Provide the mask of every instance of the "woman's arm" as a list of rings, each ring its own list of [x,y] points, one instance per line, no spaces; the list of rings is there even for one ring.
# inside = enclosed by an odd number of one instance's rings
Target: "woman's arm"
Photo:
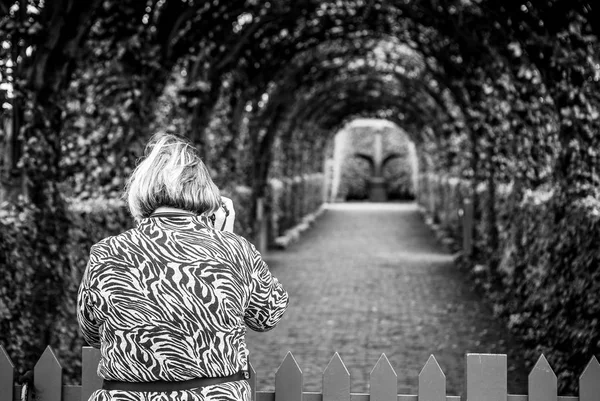
[[[98,295],[97,291],[93,286],[91,278],[92,273],[97,262],[97,258],[94,252],[94,247],[92,247],[89,260],[80,284],[77,300],[77,317],[80,329],[86,342],[91,346],[95,348],[100,348],[100,335],[99,333],[100,325],[95,312]]]
[[[251,291],[248,305],[246,309],[244,319],[246,323],[252,330],[259,331],[267,331],[273,328],[279,321],[282,317],[288,305],[289,299],[286,291],[276,278],[272,276],[266,264],[255,247],[251,245],[252,264],[251,277]]]

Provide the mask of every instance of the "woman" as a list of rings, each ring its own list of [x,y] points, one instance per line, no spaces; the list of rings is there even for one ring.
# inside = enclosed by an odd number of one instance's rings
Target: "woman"
[[[221,196],[194,148],[184,140],[173,135],[160,135],[152,139],[147,148],[145,157],[132,174],[126,188],[126,200],[138,226],[119,235],[104,239],[93,246],[78,293],[78,320],[86,342],[102,351],[97,374],[104,379],[103,388],[92,395],[90,400],[250,400],[250,388],[247,381],[248,351],[245,342],[246,325],[255,331],[265,331],[275,327],[288,305],[288,296],[252,244],[232,232],[234,216],[231,201]]]

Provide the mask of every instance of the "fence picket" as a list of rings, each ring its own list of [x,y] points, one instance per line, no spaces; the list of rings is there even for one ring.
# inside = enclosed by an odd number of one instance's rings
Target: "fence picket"
[[[275,398],[279,400],[292,401],[302,401],[303,381],[303,377],[302,372],[291,352],[288,352],[282,363],[275,374]]]
[[[385,354],[382,354],[370,374],[370,401],[395,401],[397,398],[397,376],[394,370]]]
[[[249,374],[250,374],[249,383],[251,390],[251,399],[252,401],[256,401],[257,400],[256,396],[257,386],[257,381],[256,372],[251,362],[248,362]]]
[[[528,379],[528,393],[529,397],[528,401],[557,401],[557,378],[544,355],[542,354],[533,368]]]
[[[81,401],[87,401],[94,391],[101,388],[102,384],[102,379],[97,374],[97,370],[100,359],[100,351],[91,347],[83,347],[82,352],[82,370]]]
[[[322,384],[323,390],[323,401],[350,401],[350,375],[338,353],[336,352],[330,361],[323,373],[323,379]]]
[[[507,358],[505,354],[466,354],[466,401],[507,401]]]
[[[581,375],[579,381],[579,401],[600,401],[600,364],[594,355],[591,359]]]
[[[14,365],[11,360],[7,353],[2,345],[0,345],[0,389],[3,389],[0,392],[0,401],[13,401],[14,379]]]
[[[36,401],[61,401],[62,395],[62,368],[59,362],[51,348],[47,346],[44,352],[34,367],[34,388]]]
[[[432,354],[419,374],[418,395],[418,401],[446,401],[446,377],[434,356]]]
[[[249,363],[251,396],[252,401],[382,401],[460,401],[460,397],[446,395],[446,377],[434,356],[430,355],[419,375],[418,395],[407,395],[397,394],[397,376],[386,355],[382,354],[370,374],[370,394],[356,394],[350,392],[350,375],[337,351],[332,357],[323,373],[323,389],[321,393],[311,392],[303,394],[303,374],[292,353],[288,352],[275,374],[275,391],[257,392],[257,379],[255,367]],[[507,356],[492,354],[466,354],[466,388],[465,401],[600,401],[600,364],[594,355],[579,378],[579,396],[557,396],[557,378],[544,355],[540,355],[528,378],[528,395],[507,395]],[[37,401],[86,401],[95,390],[101,387],[102,380],[96,374],[100,355],[99,351],[90,347],[84,347],[82,351],[82,385],[62,385],[62,368],[54,352],[47,346],[34,368],[33,398]],[[15,368],[4,347],[0,345],[0,401],[18,401],[21,386],[14,384]]]

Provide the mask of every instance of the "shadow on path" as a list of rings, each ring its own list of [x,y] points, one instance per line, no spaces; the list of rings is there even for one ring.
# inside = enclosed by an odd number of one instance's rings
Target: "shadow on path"
[[[276,371],[288,350],[292,351],[304,374],[305,391],[321,391],[322,372],[335,352],[339,352],[351,375],[352,392],[368,392],[369,374],[382,352],[387,355],[398,376],[398,391],[402,394],[417,394],[419,373],[431,353],[435,355],[447,378],[447,390],[449,395],[463,395],[465,353],[508,353],[508,384],[510,393],[526,394],[527,375],[518,345],[503,325],[494,318],[490,308],[472,289],[464,274],[454,266],[451,256],[438,244],[413,203],[390,203],[382,204],[353,203],[328,205],[328,209],[300,241],[284,251],[270,252],[266,258],[272,271],[290,293],[291,302],[285,316],[275,329],[266,333],[247,332],[247,341],[259,381],[258,390],[273,390]]]

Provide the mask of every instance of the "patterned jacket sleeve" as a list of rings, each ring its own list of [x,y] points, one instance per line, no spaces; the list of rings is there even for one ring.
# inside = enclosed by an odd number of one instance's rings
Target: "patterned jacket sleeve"
[[[89,345],[95,348],[100,348],[100,320],[98,319],[96,305],[99,299],[98,289],[94,287],[92,280],[92,274],[97,263],[97,256],[94,251],[95,247],[92,247],[89,260],[80,284],[77,300],[77,315],[79,326],[84,338]]]
[[[289,300],[287,292],[279,282],[270,272],[267,265],[264,261],[259,253],[254,246],[250,245],[251,249],[251,278],[249,303],[246,309],[244,319],[246,323],[252,330],[259,331],[267,331],[275,327],[283,315],[287,307]]]

